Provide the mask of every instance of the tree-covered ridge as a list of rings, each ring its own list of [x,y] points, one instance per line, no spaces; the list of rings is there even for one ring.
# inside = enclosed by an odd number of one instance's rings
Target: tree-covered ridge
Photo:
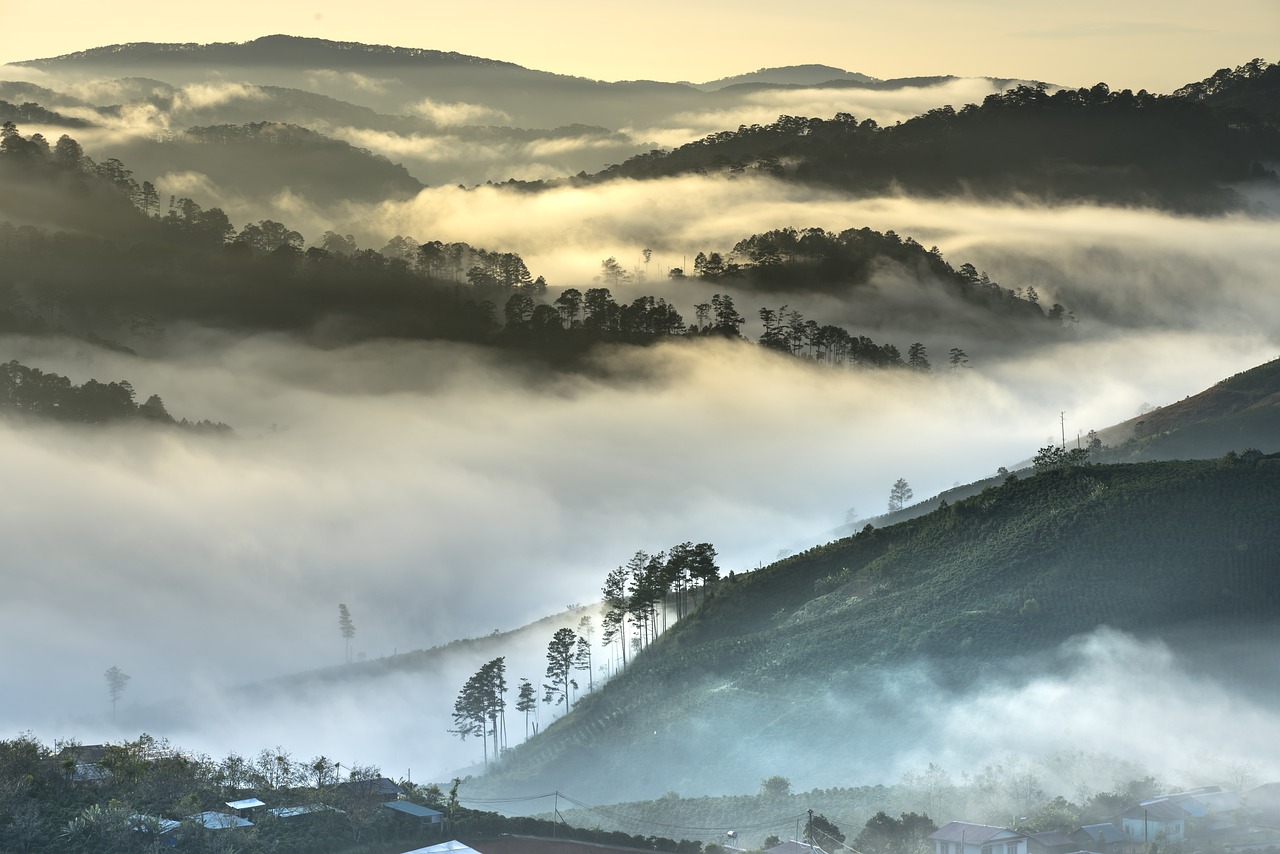
[[[783,115],[776,122],[717,133],[669,151],[652,151],[597,174],[589,180],[666,177],[688,173],[763,174],[827,186],[860,194],[900,191],[930,195],[968,194],[991,195],[1023,194],[1046,200],[1086,200],[1124,204],[1151,204],[1181,210],[1223,210],[1236,202],[1219,184],[1275,175],[1263,165],[1280,154],[1280,137],[1273,128],[1233,125],[1205,105],[1184,98],[1112,90],[1101,83],[1089,89],[1048,91],[1044,86],[1020,86],[963,108],[941,107],[889,128],[843,113],[827,120]]]
[[[134,387],[126,380],[104,383],[91,379],[80,385],[74,385],[67,377],[25,366],[14,360],[0,365],[0,414],[17,413],[67,422],[94,423],[127,420],[138,420],[222,432],[231,430],[226,424],[204,420],[193,423],[186,419],[176,420],[168,413],[160,396],[153,394],[141,403],[136,402]]]
[[[1230,377],[1199,393],[1139,415],[1103,433],[1103,438],[1112,445],[1101,451],[1098,458],[1111,462],[1163,459],[1196,458],[1220,455],[1224,447],[1260,449],[1269,453],[1280,449],[1280,360],[1273,361]]]
[[[466,341],[535,353],[557,361],[573,360],[601,343],[645,344],[694,335],[739,339],[746,320],[727,291],[695,304],[695,321],[690,324],[667,298],[645,295],[620,303],[609,288],[631,283],[634,277],[611,258],[603,262],[597,288],[566,288],[549,303],[547,282],[531,273],[519,254],[397,235],[380,250],[358,248],[353,237],[330,231],[309,248],[303,235],[280,222],[264,220],[237,228],[220,208],[205,208],[190,198],[170,198],[166,207],[150,181],[139,182],[119,159],[96,163],[66,134],[52,146],[37,134],[27,138],[7,123],[0,146],[0,173],[14,176],[19,192],[14,210],[41,210],[40,219],[73,227],[74,234],[0,222],[0,249],[10,287],[0,289],[0,331],[57,331],[143,345],[170,323],[190,322],[236,329],[283,331],[306,335],[322,330],[328,344],[385,337]],[[695,281],[776,291],[855,287],[866,282],[880,259],[936,281],[1006,320],[1046,318],[1031,289],[1023,296],[998,287],[969,264],[953,270],[936,249],[926,252],[916,241],[865,229],[832,234],[816,229],[784,229],[742,240],[726,262],[717,252],[697,256]],[[882,366],[904,365],[899,348],[780,309],[760,308],[766,346],[830,364]],[[915,342],[906,365],[928,369],[923,342]],[[1059,305],[1046,315],[1054,322],[1068,319]],[[953,348],[952,365],[962,364],[965,356]]]
[[[695,259],[695,270],[705,278],[723,278],[743,274],[747,286],[766,291],[839,293],[867,284],[887,260],[914,274],[921,282],[939,282],[946,291],[999,314],[1026,319],[1072,320],[1072,316],[1062,305],[1054,304],[1046,315],[1034,286],[1014,291],[1000,286],[968,262],[956,268],[946,261],[936,245],[927,250],[910,236],[903,238],[891,230],[881,233],[865,227],[834,233],[818,228],[783,228],[755,235],[736,243],[727,261],[718,259],[715,253]]]
[[[1205,104],[1231,122],[1266,122],[1274,127],[1280,120],[1280,65],[1256,58],[1234,69],[1223,68],[1201,81],[1188,84],[1172,93],[1177,97]]]
[[[628,671],[581,700],[574,714],[555,722],[527,745],[520,745],[478,785],[489,791],[513,791],[567,774],[575,757],[591,754],[591,769],[571,772],[614,785],[636,758],[626,744],[640,739],[650,764],[689,762],[686,744],[646,737],[649,732],[698,728],[697,785],[705,785],[731,770],[722,756],[776,749],[781,742],[798,765],[825,767],[833,762],[864,762],[873,743],[911,737],[905,718],[886,730],[883,722],[858,716],[862,705],[902,701],[876,693],[900,668],[928,672],[956,703],[982,682],[980,675],[1014,671],[1032,655],[1038,672],[1053,666],[1051,651],[1071,637],[1103,627],[1175,641],[1198,625],[1227,638],[1280,617],[1280,532],[1272,522],[1280,510],[1280,457],[1231,456],[1219,460],[1121,465],[1071,465],[1007,482],[908,522],[846,538],[715,584],[705,602],[634,659]],[[797,737],[814,715],[814,696],[846,697],[845,703],[821,705],[830,724],[849,727],[849,744]],[[1260,662],[1238,657],[1231,663],[1247,681]],[[638,795],[656,781],[635,778],[627,784]],[[664,696],[660,710],[650,701],[656,692]]]
[[[41,68],[63,63],[126,65],[144,61],[169,63],[210,62],[274,64],[303,63],[305,67],[343,67],[368,63],[382,63],[394,66],[419,67],[472,65],[519,69],[516,64],[453,52],[336,41],[326,39],[285,35],[269,35],[245,42],[211,43],[131,43],[102,46],[59,56],[11,63],[15,65]]]
[[[699,854],[701,842],[570,827],[560,820],[513,818],[460,805],[456,785],[447,792],[438,785],[388,780],[376,766],[343,764],[321,755],[304,761],[280,746],[252,756],[230,755],[221,760],[182,751],[145,733],[135,741],[89,746],[69,742],[48,746],[27,735],[0,742],[0,850],[29,854],[79,852],[86,854],[141,854],[171,849],[211,854],[233,850],[245,854],[345,854],[388,854],[439,842],[442,833],[465,840],[520,833],[599,842],[645,850]],[[249,824],[228,829],[202,823],[201,813],[230,814],[228,802],[255,797],[266,804],[251,810]],[[443,825],[428,826],[384,807],[386,800],[415,804],[440,812]],[[403,794],[384,796],[385,788]]]
[[[88,127],[89,123],[83,120],[64,116],[33,102],[24,102],[20,104],[14,104],[4,100],[0,100],[0,122],[26,122],[53,125],[72,128],[81,128]]]

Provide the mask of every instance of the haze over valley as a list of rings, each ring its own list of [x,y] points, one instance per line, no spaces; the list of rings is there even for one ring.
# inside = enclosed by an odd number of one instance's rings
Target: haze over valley
[[[0,77],[0,463],[7,480],[0,561],[0,737],[121,743],[147,733],[211,758],[275,748],[444,786],[461,776],[463,803],[541,813],[504,800],[561,791],[591,804],[754,795],[775,775],[797,792],[888,786],[823,808],[859,826],[879,809],[1006,822],[1013,802],[981,806],[974,779],[997,765],[1036,773],[1043,801],[1087,798],[1151,776],[1162,790],[1280,780],[1276,713],[1276,395],[1280,395],[1279,69],[1242,53],[1229,68],[1181,66],[1179,83],[1148,92],[1090,79],[1045,79],[1030,62],[957,77],[922,62],[920,74],[748,56],[704,80],[608,82],[450,50],[446,32],[405,47],[355,43],[329,31],[320,38],[277,36],[68,47],[61,56],[7,55]],[[458,739],[460,688],[495,657],[537,689],[536,735],[509,696],[505,733]],[[593,657],[558,703],[547,642],[567,629],[584,634]],[[682,543],[714,545],[714,574],[676,566]],[[608,576],[630,562],[630,605],[610,601]],[[952,774],[952,795],[926,803],[921,775]],[[651,834],[662,810],[605,829]],[[725,801],[698,822],[741,821]],[[0,820],[28,814],[0,798]],[[109,692],[112,666],[130,677]]]

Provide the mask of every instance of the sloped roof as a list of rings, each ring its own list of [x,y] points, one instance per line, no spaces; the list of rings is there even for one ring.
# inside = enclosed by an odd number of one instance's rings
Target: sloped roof
[[[424,818],[443,817],[443,813],[439,811],[407,801],[392,801],[383,804],[383,807],[416,817]]]
[[[339,784],[339,788],[346,789],[362,793],[372,793],[389,798],[396,798],[406,793],[404,790],[388,778],[383,777],[374,779],[349,781]]]
[[[209,829],[226,829],[253,826],[252,821],[235,816],[215,811],[205,811],[188,817],[188,819]]]
[[[289,818],[324,811],[336,811],[335,808],[322,804],[309,804],[303,805],[284,807],[270,808],[266,811],[280,818]]]
[[[1056,847],[1079,844],[1066,834],[1056,830],[1047,831],[1030,834],[1030,838],[1042,845],[1048,847]]]
[[[446,854],[446,852],[456,852],[456,854],[481,854],[478,851],[462,843],[455,840],[446,842],[405,852],[402,854]]]
[[[247,809],[264,806],[266,803],[255,797],[251,797],[225,803],[226,806],[234,810]]]
[[[1187,817],[1186,811],[1176,803],[1166,800],[1157,800],[1131,808],[1123,814],[1123,818],[1131,820],[1140,820],[1145,819],[1150,821],[1167,822],[1181,820]]]
[[[927,837],[933,840],[978,845],[982,845],[994,839],[1026,838],[1025,835],[1004,827],[983,825],[959,821],[951,821]]]
[[[1082,833],[1095,842],[1100,842],[1104,844],[1112,844],[1125,841],[1126,837],[1122,831],[1111,823],[1100,823],[1080,827],[1076,834]]]
[[[793,840],[789,840],[766,850],[766,854],[812,854],[826,854],[826,852],[818,846],[800,842]]]
[[[135,813],[130,816],[130,828],[135,831],[149,831],[153,829],[157,832],[163,834],[176,830],[181,825],[178,821],[161,817]]]

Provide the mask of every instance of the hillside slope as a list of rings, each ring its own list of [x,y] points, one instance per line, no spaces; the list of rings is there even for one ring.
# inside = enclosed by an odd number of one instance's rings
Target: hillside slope
[[[830,543],[749,574],[721,582],[705,605],[637,657],[628,672],[582,701],[573,713],[509,754],[496,771],[472,784],[478,792],[548,791],[571,780],[576,791],[595,789],[614,798],[653,796],[669,789],[740,793],[774,772],[819,785],[887,771],[894,756],[928,739],[937,720],[930,710],[963,706],[994,686],[1015,686],[1032,674],[1067,673],[1075,664],[1068,639],[1106,627],[1141,638],[1162,638],[1178,649],[1196,649],[1198,666],[1213,666],[1222,678],[1256,679],[1271,666],[1264,646],[1249,645],[1256,632],[1280,615],[1280,534],[1273,522],[1280,507],[1280,459],[1255,462],[1217,461],[1091,466],[1015,480],[912,521]]]
[[[1230,450],[1258,449],[1266,453],[1280,452],[1280,358],[1224,380],[1200,393],[1141,415],[1101,432],[1104,441],[1115,446],[1103,452],[1100,459],[1110,462],[1199,458],[1219,456]]]

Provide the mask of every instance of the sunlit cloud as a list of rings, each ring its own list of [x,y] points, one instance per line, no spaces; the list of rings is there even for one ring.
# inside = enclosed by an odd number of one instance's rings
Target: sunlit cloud
[[[481,104],[462,102],[443,102],[428,98],[424,98],[407,106],[409,113],[429,120],[443,126],[474,124],[483,122],[491,124],[510,122],[510,115],[499,109]]]
[[[379,94],[385,92],[387,87],[399,81],[389,78],[376,78],[351,71],[342,72],[330,69],[318,69],[306,72],[305,76],[310,86],[321,91],[331,89],[336,86],[346,87],[358,91]]]

